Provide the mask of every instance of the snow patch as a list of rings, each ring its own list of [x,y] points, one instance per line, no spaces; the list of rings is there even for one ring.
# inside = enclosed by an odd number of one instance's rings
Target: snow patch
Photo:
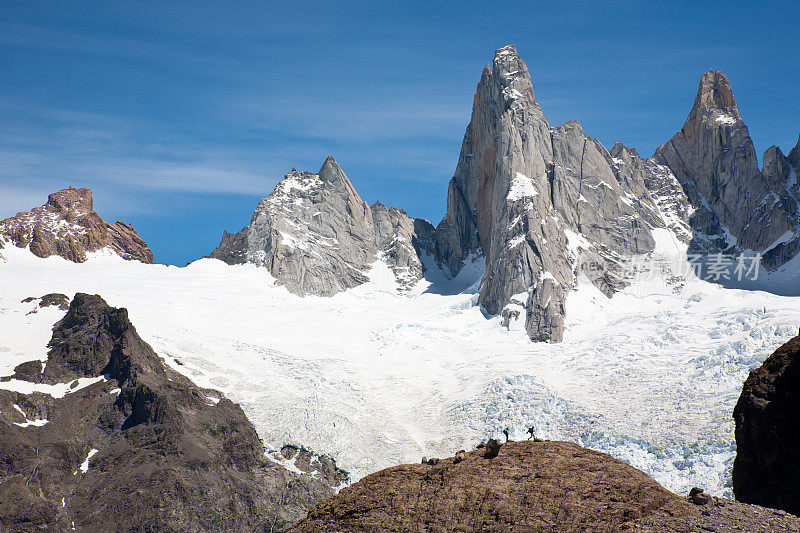
[[[539,194],[532,180],[522,173],[516,172],[514,179],[513,179],[507,195],[507,200],[512,201],[516,201],[525,198],[531,198],[536,196]]]
[[[26,418],[26,422],[22,423],[13,423],[16,425],[23,428],[34,426],[32,427],[40,427],[45,425],[50,421],[46,419],[28,420]]]
[[[86,458],[80,466],[79,469],[84,474],[88,472],[89,468],[89,462],[92,457],[100,450],[93,448],[89,451],[89,452]]]
[[[7,381],[0,381],[0,390],[7,390],[21,393],[26,395],[36,392],[49,395],[55,398],[63,398],[65,395],[77,392],[96,383],[108,381],[110,378],[106,375],[97,377],[81,378],[68,382],[51,385],[47,384],[38,384],[22,380],[14,379]]]

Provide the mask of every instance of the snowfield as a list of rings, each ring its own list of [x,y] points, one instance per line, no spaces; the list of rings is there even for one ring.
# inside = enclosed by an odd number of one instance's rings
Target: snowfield
[[[275,284],[266,269],[250,265],[232,266],[206,258],[183,268],[128,262],[110,254],[95,253],[86,264],[75,264],[56,257],[42,259],[8,244],[0,252],[0,375],[9,375],[19,362],[46,357],[51,327],[65,313],[52,306],[28,315],[39,302],[21,303],[24,298],[58,292],[73,296],[76,291],[100,294],[111,306],[126,307],[137,330],[170,365],[202,386],[217,389],[242,406],[267,446],[276,449],[288,443],[330,455],[356,479],[386,466],[452,455],[510,427],[513,438],[524,439],[527,428],[534,423],[537,436],[575,441],[627,461],[679,494],[696,485],[718,495],[731,495],[731,470],[735,451],[732,412],[748,372],[798,331],[800,300],[764,292],[727,289],[694,278],[678,279],[670,265],[686,250],[664,229],[659,236],[653,271],[641,273],[629,288],[609,299],[587,282],[568,297],[565,341],[557,344],[530,343],[519,323],[502,329],[499,317],[487,316],[476,303],[483,265],[476,260],[456,280],[446,280],[434,267],[412,293],[398,294],[392,271],[378,260],[370,274],[372,282],[330,298],[294,296]]]

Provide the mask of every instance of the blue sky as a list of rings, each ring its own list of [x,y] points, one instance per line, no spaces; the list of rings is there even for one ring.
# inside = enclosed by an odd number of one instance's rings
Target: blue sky
[[[213,250],[223,230],[236,231],[248,223],[254,207],[290,168],[317,170],[328,153],[338,160],[366,201],[380,200],[437,223],[444,214],[447,182],[453,173],[481,70],[497,47],[513,42],[531,69],[537,100],[553,125],[577,118],[586,132],[609,146],[619,139],[648,156],[680,128],[692,104],[700,75],[709,68],[720,68],[728,75],[759,154],[775,143],[786,152],[796,144],[800,130],[800,59],[797,42],[798,3],[792,2],[460,2],[49,2],[0,0],[0,218],[43,204],[48,193],[70,185],[91,187],[95,192],[95,208],[105,219],[130,221],[154,250],[157,261],[182,265]]]

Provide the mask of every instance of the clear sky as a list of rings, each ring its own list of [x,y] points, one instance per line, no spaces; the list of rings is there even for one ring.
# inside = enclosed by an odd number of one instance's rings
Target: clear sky
[[[497,47],[514,42],[532,73],[536,98],[553,125],[577,118],[586,132],[610,146],[618,139],[646,156],[680,129],[694,98],[701,73],[719,67],[729,76],[741,112],[760,153],[774,143],[786,152],[796,144],[800,130],[800,56],[798,40],[799,2],[380,2],[138,2],[0,1],[0,218],[43,204],[48,193],[70,185],[91,187],[95,192],[95,209],[108,221],[130,221],[153,249],[157,261],[181,265],[211,252],[224,230],[237,231],[248,224],[256,204],[290,168],[318,170],[327,154],[335,156],[366,201],[380,200],[437,223],[444,214],[447,182],[453,174],[479,74]]]

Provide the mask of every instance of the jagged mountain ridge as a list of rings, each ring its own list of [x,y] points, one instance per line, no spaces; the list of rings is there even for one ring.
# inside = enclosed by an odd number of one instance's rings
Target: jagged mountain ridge
[[[586,136],[577,121],[552,128],[535,100],[530,73],[512,45],[497,50],[492,65],[485,68],[474,99],[472,118],[466,132],[456,171],[448,189],[447,214],[437,229],[438,260],[455,275],[470,252],[485,255],[487,267],[479,302],[492,314],[503,314],[507,321],[521,318],[532,340],[561,340],[564,327],[564,303],[567,293],[575,286],[579,270],[584,271],[603,292],[611,294],[624,283],[620,275],[622,258],[649,252],[655,247],[649,228],[665,226],[653,201],[650,197],[640,174],[631,174],[627,181],[619,181],[612,167],[613,157],[599,142]]]
[[[559,341],[563,336],[566,297],[585,277],[609,297],[627,285],[629,260],[655,251],[655,230],[669,230],[694,253],[762,253],[764,267],[772,271],[794,258],[800,248],[800,188],[797,183],[800,143],[785,157],[776,146],[766,152],[764,170],[759,170],[752,140],[737,108],[729,81],[720,70],[703,74],[693,106],[681,131],[647,159],[618,142],[610,151],[585,133],[576,121],[552,127],[535,99],[530,72],[512,44],[495,51],[494,61],[483,69],[456,169],[448,187],[446,216],[435,229],[426,221],[408,218],[404,211],[365,205],[339,166],[329,157],[318,174],[291,172],[257,208],[250,226],[234,236],[226,233],[212,256],[230,263],[251,262],[267,266],[276,280],[295,293],[329,296],[365,282],[373,262],[383,258],[406,290],[424,276],[427,256],[433,256],[446,277],[456,276],[470,258],[484,257],[485,272],[478,301],[491,315],[502,315],[505,326],[520,321],[532,340]]]
[[[691,216],[691,225],[695,235],[691,248],[698,251],[717,252],[766,251],[779,250],[767,256],[768,266],[780,266],[779,256],[789,240],[779,242],[784,235],[797,229],[797,202],[785,186],[792,168],[785,159],[779,161],[779,150],[773,146],[764,156],[764,173],[759,169],[754,145],[737,107],[729,81],[721,71],[710,70],[702,76],[693,107],[682,129],[656,151],[654,159],[667,165],[682,185],[694,210]]]
[[[329,296],[366,282],[368,270],[379,256],[390,265],[402,287],[410,287],[422,278],[424,269],[421,257],[424,253],[433,254],[433,227],[427,221],[408,217],[405,211],[386,207],[377,202],[371,206],[362,200],[338,163],[329,155],[318,173],[292,171],[280,181],[271,195],[261,200],[253,215],[250,225],[235,235],[225,233],[220,245],[209,256],[233,264],[248,262],[266,266],[274,278],[294,293]]]

